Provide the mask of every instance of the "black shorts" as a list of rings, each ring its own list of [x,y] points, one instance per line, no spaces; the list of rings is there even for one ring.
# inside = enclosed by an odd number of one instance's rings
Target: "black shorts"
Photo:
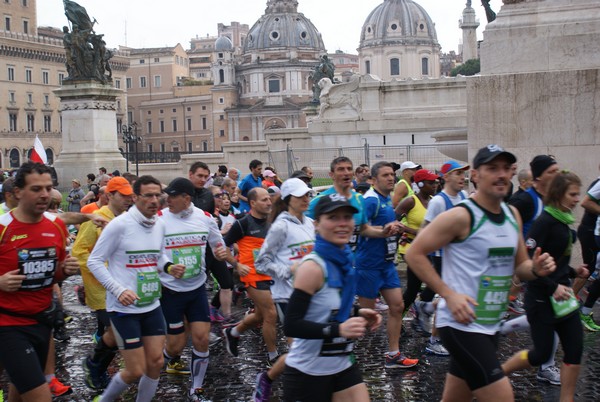
[[[203,285],[199,288],[191,291],[183,292],[174,291],[163,286],[162,290],[161,305],[162,309],[167,325],[167,334],[172,335],[182,334],[185,331],[184,318],[189,322],[205,322],[210,323],[210,319],[208,302],[205,285]]]
[[[252,287],[258,290],[270,291],[270,289],[274,282],[271,280],[265,280],[261,281],[256,281],[255,284],[257,286],[253,286],[249,284],[247,284],[248,287]]]
[[[39,324],[33,325],[0,327],[0,363],[5,369],[11,382],[17,389],[21,395],[36,388],[46,383],[44,372],[48,351],[51,331],[50,327]],[[31,353],[32,348],[35,353]]]
[[[284,402],[330,402],[334,393],[342,391],[363,382],[362,375],[357,364],[353,364],[351,367],[338,373],[330,375],[318,376],[309,375],[286,365],[283,378],[284,398]]]
[[[111,322],[117,345],[120,350],[128,350],[143,347],[142,338],[148,336],[156,336],[165,335],[166,331],[166,323],[160,306],[155,309],[146,313],[134,314],[128,314],[113,312],[109,312]]]
[[[206,258],[205,262],[206,264],[206,271],[211,273],[218,283],[221,289],[233,289],[233,278],[231,273],[227,267],[226,262],[217,260],[214,256],[212,250],[209,245],[207,245],[205,254]]]
[[[461,331],[450,327],[443,327],[438,329],[440,337],[444,346],[449,352],[451,357],[449,368],[449,373],[466,381],[470,389],[473,391],[493,383],[501,379],[505,376],[497,356],[497,350],[499,334],[491,335]]]

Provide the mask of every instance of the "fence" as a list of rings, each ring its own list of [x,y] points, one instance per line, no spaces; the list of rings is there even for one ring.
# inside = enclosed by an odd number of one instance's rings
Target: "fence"
[[[304,166],[310,166],[316,178],[326,178],[330,169],[330,164],[333,159],[340,156],[345,156],[351,159],[354,165],[366,164],[370,166],[376,162],[383,161],[401,163],[409,160],[422,165],[425,169],[438,170],[444,162],[450,159],[457,159],[456,155],[466,155],[467,142],[458,142],[450,144],[443,144],[443,153],[439,144],[411,145],[372,146],[367,143],[359,147],[350,147],[307,149],[306,148],[294,149],[290,147],[283,150],[269,150],[269,165],[274,167],[281,176],[287,177]]]

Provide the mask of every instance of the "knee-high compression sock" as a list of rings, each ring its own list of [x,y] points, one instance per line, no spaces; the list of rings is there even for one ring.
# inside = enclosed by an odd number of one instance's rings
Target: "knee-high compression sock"
[[[138,392],[136,402],[151,402],[156,392],[159,383],[159,379],[152,379],[144,375],[143,375],[139,382],[138,388]]]
[[[108,386],[104,391],[99,401],[106,402],[112,402],[124,392],[129,386],[129,385],[124,382],[121,377],[121,373],[118,373],[114,376],[113,376]]]
[[[209,352],[200,352],[195,349],[193,349],[192,353],[191,370],[192,386],[189,392],[193,393],[196,388],[202,388],[204,380],[205,375],[208,367],[209,361]]]
[[[513,332],[525,330],[530,328],[526,315],[523,315],[516,318],[510,320],[504,323],[499,332],[503,335]]]

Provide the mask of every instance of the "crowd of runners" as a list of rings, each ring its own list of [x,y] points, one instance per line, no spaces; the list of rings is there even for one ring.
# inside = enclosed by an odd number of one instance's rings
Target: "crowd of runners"
[[[61,212],[62,195],[54,189],[51,171],[44,165],[28,162],[3,183],[0,225],[0,363],[10,381],[7,400],[44,402],[73,392],[54,375],[54,343],[69,340],[64,326],[70,315],[62,308],[60,282],[70,275],[81,275],[84,285],[76,290],[80,300],[92,310],[97,323],[92,354],[81,357],[87,386],[98,392],[93,401],[115,401],[133,384],[137,384],[137,401],[150,401],[169,375],[189,375],[189,401],[211,400],[211,387],[204,379],[211,366],[209,347],[217,338],[210,325],[219,325],[226,352],[235,357],[244,352],[238,348],[246,330],[257,329],[262,333],[266,354],[252,394],[253,401],[270,401],[272,382],[281,381],[284,401],[370,401],[354,351],[356,341],[385,324],[387,350],[380,360],[386,370],[410,369],[420,362],[402,352],[405,316],[411,314],[414,330],[428,337],[424,351],[449,359],[442,401],[514,401],[509,377],[512,372],[538,366],[537,379],[560,388],[560,401],[573,401],[583,350],[583,330],[599,331],[590,311],[600,295],[600,281],[594,280],[600,241],[600,182],[594,180],[581,200],[585,213],[577,231],[573,226],[583,184],[576,174],[562,169],[551,155],[537,155],[528,165],[495,144],[480,149],[469,166],[453,160],[426,170],[412,161],[355,166],[347,157],[338,157],[330,163],[331,188],[313,190],[311,168],[306,166],[282,181],[275,170],[254,159],[249,165],[250,173],[242,178],[238,169],[221,166],[213,174],[204,162],[193,163],[187,176],[163,183],[151,176],[100,172],[89,175],[87,193],[74,179],[67,212]],[[520,330],[530,331],[533,346],[502,362],[496,354],[501,335]],[[252,306],[240,322],[231,310],[240,297],[248,297]],[[577,239],[581,245],[584,264],[573,268],[569,260]],[[110,377],[108,368],[119,354],[123,362],[121,369]],[[560,342],[565,355],[559,367],[554,356]],[[399,265],[407,264],[406,284],[400,283]],[[286,348],[282,350],[277,329],[286,334]],[[518,179],[518,191],[513,191],[512,178]]]

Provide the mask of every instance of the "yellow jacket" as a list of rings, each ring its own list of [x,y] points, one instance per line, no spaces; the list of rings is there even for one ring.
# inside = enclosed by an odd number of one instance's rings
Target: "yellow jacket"
[[[106,290],[94,276],[87,266],[87,261],[101,233],[102,229],[94,225],[92,222],[88,221],[81,225],[72,249],[72,255],[78,259],[85,290],[85,302],[92,310],[101,310],[106,309]],[[106,205],[92,213],[100,215],[110,221],[115,217],[111,210]]]

